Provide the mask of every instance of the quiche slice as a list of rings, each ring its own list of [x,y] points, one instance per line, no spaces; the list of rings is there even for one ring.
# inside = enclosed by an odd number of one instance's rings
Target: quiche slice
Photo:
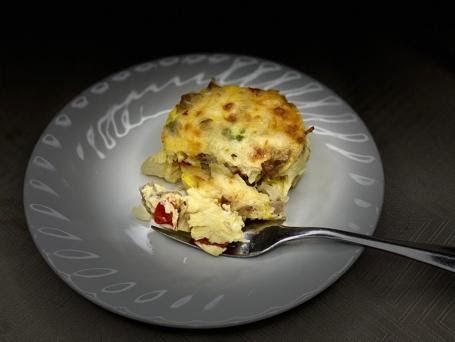
[[[212,255],[220,255],[229,243],[242,240],[242,230],[245,220],[267,220],[284,218],[284,206],[288,199],[288,192],[303,174],[310,153],[308,135],[312,128],[306,129],[299,110],[276,90],[264,90],[233,85],[220,86],[213,82],[198,93],[190,93],[182,96],[180,101],[169,113],[161,136],[162,150],[144,161],[141,168],[142,174],[160,177],[171,183],[181,182],[183,189],[178,191],[170,191],[156,184],[146,184],[140,190],[144,206],[157,223],[172,229],[188,231],[201,248]]]

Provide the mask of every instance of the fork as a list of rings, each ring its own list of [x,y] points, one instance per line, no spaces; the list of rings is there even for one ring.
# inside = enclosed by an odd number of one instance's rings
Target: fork
[[[455,272],[455,248],[414,242],[384,239],[374,237],[330,228],[308,227],[292,227],[283,225],[281,221],[262,221],[258,223],[251,223],[246,226],[244,233],[244,238],[245,242],[237,242],[229,244],[227,248],[221,255],[231,257],[247,258],[261,255],[289,241],[313,238],[320,238],[340,241],[355,245],[370,247],[400,255],[450,271]],[[176,231],[151,225],[154,230],[170,238],[195,248],[200,249],[194,242],[189,233],[180,231]]]

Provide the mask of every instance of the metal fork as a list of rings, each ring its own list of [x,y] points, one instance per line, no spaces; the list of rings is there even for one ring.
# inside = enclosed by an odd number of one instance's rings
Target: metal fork
[[[227,248],[221,255],[231,257],[235,257],[246,258],[259,256],[279,246],[288,241],[312,238],[319,238],[336,240],[356,245],[366,246],[400,255],[435,266],[450,271],[455,272],[455,248],[404,241],[384,239],[374,237],[330,228],[308,227],[293,227],[282,225],[281,222],[272,221],[265,221],[258,223],[252,223],[248,224],[243,235],[246,242],[238,242],[230,244]],[[152,226],[153,229],[166,236],[187,245],[200,249],[194,242],[189,233]]]

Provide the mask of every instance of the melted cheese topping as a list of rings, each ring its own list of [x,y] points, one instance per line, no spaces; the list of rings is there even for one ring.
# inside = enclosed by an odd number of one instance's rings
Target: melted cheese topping
[[[265,172],[272,175],[279,175],[284,173],[295,161],[303,150],[305,143],[305,130],[301,116],[297,108],[276,91],[272,90],[265,91],[257,89],[239,87],[234,85],[221,87],[212,84],[201,92],[182,96],[180,103],[173,109],[169,115],[162,133],[162,140],[165,152],[176,159],[182,156],[191,164],[197,164],[203,156],[210,156],[220,164],[226,164],[246,175],[251,183],[259,179],[261,174]]]

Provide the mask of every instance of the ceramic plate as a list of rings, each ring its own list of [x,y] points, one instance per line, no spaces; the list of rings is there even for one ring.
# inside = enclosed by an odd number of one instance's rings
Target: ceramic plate
[[[30,231],[37,247],[52,269],[70,286],[83,296],[109,310],[140,321],[175,327],[218,327],[235,325],[258,320],[280,313],[306,301],[328,287],[348,269],[361,253],[361,248],[331,241],[316,240],[289,244],[260,257],[251,259],[216,258],[163,237],[132,216],[131,210],[139,201],[138,187],[149,180],[139,172],[141,162],[160,148],[160,133],[167,113],[184,93],[201,89],[213,78],[220,84],[237,84],[267,89],[278,89],[299,107],[307,124],[317,127],[311,136],[312,152],[305,175],[291,194],[287,208],[288,224],[331,227],[367,234],[373,234],[381,208],[383,196],[383,172],[380,158],[371,135],[356,113],[339,97],[320,83],[300,72],[273,62],[246,56],[215,54],[201,54],[169,57],[131,67],[99,82],[79,95],[56,116],[44,131],[31,156],[24,182],[24,207]]]

